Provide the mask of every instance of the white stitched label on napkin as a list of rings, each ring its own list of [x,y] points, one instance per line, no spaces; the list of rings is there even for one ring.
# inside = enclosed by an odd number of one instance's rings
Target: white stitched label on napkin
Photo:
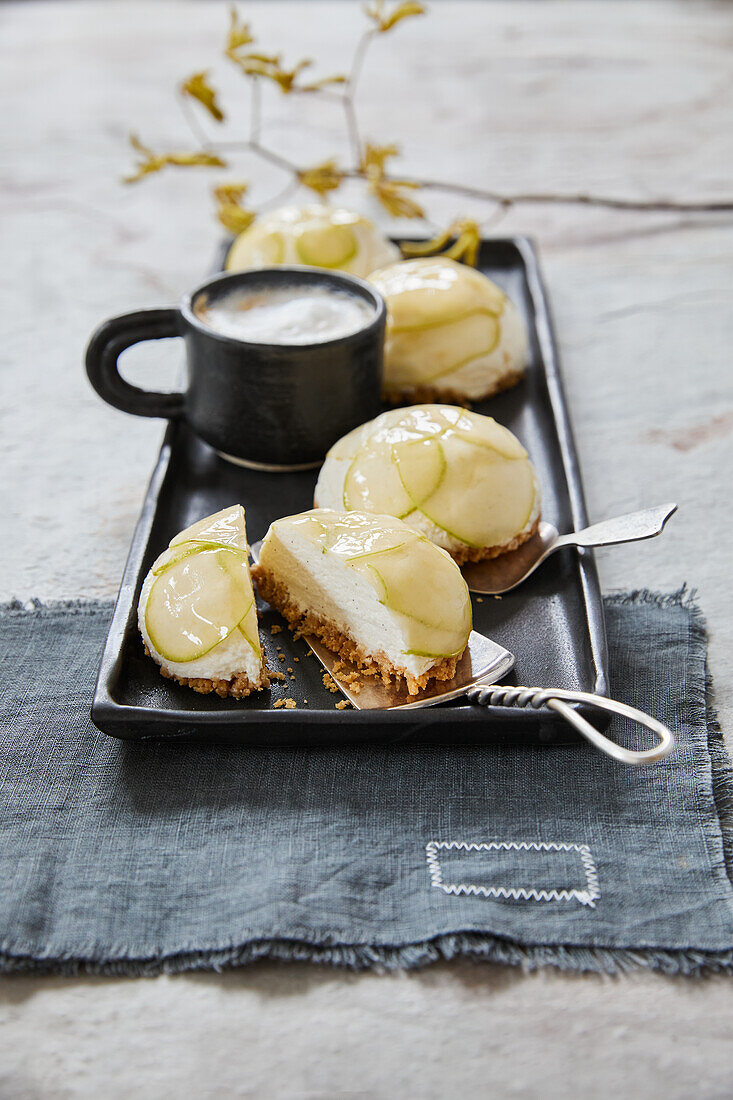
[[[530,841],[430,841],[426,846],[426,859],[432,886],[450,895],[537,902],[553,902],[576,901],[593,909],[600,894],[597,869],[590,848],[584,844]]]

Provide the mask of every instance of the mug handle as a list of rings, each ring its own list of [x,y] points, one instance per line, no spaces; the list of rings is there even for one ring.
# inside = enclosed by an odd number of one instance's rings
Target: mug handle
[[[184,415],[186,399],[184,393],[168,393],[143,390],[125,381],[118,372],[118,358],[125,349],[138,342],[163,338],[181,336],[180,313],[176,308],[137,311],[111,319],[102,324],[92,336],[86,351],[86,371],[93,388],[107,403],[120,410],[140,416],[179,419]]]

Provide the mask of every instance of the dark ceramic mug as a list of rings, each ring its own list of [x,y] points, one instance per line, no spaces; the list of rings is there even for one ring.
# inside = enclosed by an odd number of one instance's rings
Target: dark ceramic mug
[[[318,269],[284,266],[222,275],[211,279],[186,296],[179,308],[138,311],[108,320],[93,334],[86,353],[86,372],[97,393],[112,406],[135,415],[184,420],[225,458],[256,468],[290,470],[319,465],[331,445],[344,434],[379,413],[386,306],[380,294],[366,282],[348,274]],[[210,306],[231,290],[262,291],[315,286],[356,296],[372,308],[364,327],[334,339],[308,344],[264,344],[224,335],[201,320],[194,311],[198,301]],[[118,356],[136,342],[178,336],[186,340],[188,389],[180,393],[149,392],[127,383],[118,372]]]

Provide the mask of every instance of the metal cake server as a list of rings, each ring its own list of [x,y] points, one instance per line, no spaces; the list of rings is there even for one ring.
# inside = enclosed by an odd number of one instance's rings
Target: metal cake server
[[[472,630],[466,651],[457,666],[455,676],[449,681],[436,682],[416,696],[410,696],[403,684],[398,691],[393,685],[386,686],[376,677],[368,676],[348,662],[344,661],[312,637],[303,636],[315,655],[349,701],[358,709],[416,709],[435,705],[463,696],[482,706],[548,707],[559,713],[587,740],[598,749],[620,762],[632,765],[654,763],[669,755],[674,745],[673,734],[663,723],[629,705],[590,693],[560,689],[549,689],[495,684],[496,680],[510,670],[516,661],[514,655],[486,637]],[[649,750],[629,750],[606,737],[568,703],[585,703],[628,718],[653,731],[659,742]]]
[[[474,703],[484,706],[548,707],[561,714],[580,734],[601,751],[621,762],[633,765],[653,763],[666,757],[673,750],[674,740],[671,731],[659,721],[629,705],[590,693],[560,689],[531,688],[496,684],[497,680],[510,671],[516,662],[514,654],[478,632],[472,631],[465,651],[451,680],[436,682],[415,696],[410,696],[405,686],[384,685],[379,678],[368,675],[327,648],[313,636],[303,635],[304,640],[343,694],[356,709],[372,710],[395,709],[417,709],[442,703],[464,696]],[[568,704],[573,702],[589,704],[631,719],[652,730],[658,737],[658,745],[646,750],[629,750],[606,737]],[[259,560],[260,541],[250,547],[255,563]]]
[[[491,559],[463,566],[462,573],[471,592],[484,595],[498,595],[508,592],[529,577],[548,556],[565,546],[599,547],[653,538],[660,534],[668,520],[678,508],[674,502],[600,522],[577,532],[560,535],[554,525],[542,521],[535,535],[515,550]]]

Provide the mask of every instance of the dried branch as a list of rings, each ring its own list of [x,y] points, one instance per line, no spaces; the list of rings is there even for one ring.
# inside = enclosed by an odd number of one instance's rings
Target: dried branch
[[[426,9],[422,4],[408,0],[400,4],[390,12],[385,11],[384,0],[374,0],[365,7],[365,13],[376,25],[377,32],[384,33],[390,30],[401,20],[408,17],[424,14]]]
[[[524,205],[564,205],[642,213],[733,214],[733,198],[692,201],[671,198],[633,199],[584,192],[504,192],[449,181],[392,175],[386,171],[386,161],[400,154],[395,144],[378,145],[362,140],[356,106],[356,94],[370,45],[382,34],[388,33],[406,18],[424,14],[424,5],[407,0],[388,10],[384,0],[371,0],[364,10],[371,24],[357,40],[347,75],[335,74],[302,84],[300,74],[313,63],[305,58],[290,68],[283,67],[281,55],[252,50],[256,40],[248,23],[240,22],[236,7],[230,8],[230,22],[223,55],[240,69],[250,88],[249,138],[237,141],[212,141],[199,119],[194,99],[220,124],[225,117],[206,69],[195,73],[179,86],[179,103],[197,148],[191,151],[155,153],[133,136],[130,141],[139,156],[137,167],[125,182],[134,182],[169,165],[184,167],[225,167],[224,153],[237,152],[248,154],[285,172],[290,177],[287,185],[262,205],[268,208],[303,186],[325,198],[346,180],[360,180],[392,216],[427,220],[423,207],[411,196],[414,191],[438,191],[493,204],[492,224],[514,207]],[[276,83],[283,94],[314,95],[342,105],[352,164],[342,168],[333,157],[313,166],[300,165],[262,143],[262,79]],[[463,218],[423,245],[406,245],[406,255],[430,254],[444,247],[450,255],[470,263],[476,260],[478,224]],[[247,183],[220,184],[215,190],[218,218],[231,232],[241,232],[257,215],[241,206]]]
[[[180,91],[184,97],[189,96],[197,100],[217,122],[222,122],[225,116],[218,103],[216,90],[208,82],[208,71],[204,70],[195,73],[181,84]]]
[[[322,196],[331,191],[339,188],[344,178],[342,170],[338,170],[335,159],[329,159],[314,167],[296,172],[300,184]]]
[[[257,78],[253,78],[251,82],[251,87],[250,106],[251,110],[250,119],[250,142],[256,144],[259,142],[261,123],[261,86],[260,82]]]
[[[187,152],[168,152],[161,154],[155,154],[151,149],[144,145],[136,135],[131,134],[129,140],[131,145],[139,155],[137,166],[133,174],[125,178],[124,182],[130,183],[135,182],[150,174],[157,173],[166,166],[189,167],[226,167],[226,162],[218,155],[205,151]]]
[[[582,192],[575,193],[531,192],[505,193],[452,182],[410,177],[403,182],[414,184],[425,190],[444,191],[494,203],[507,208],[518,205],[576,205],[607,208],[631,212],[661,212],[708,213],[733,212],[733,199],[710,200],[642,199],[627,199]]]
[[[255,212],[245,209],[241,202],[248,189],[248,182],[235,183],[231,182],[226,184],[220,184],[214,190],[215,199],[217,203],[217,214],[220,222],[231,232],[237,234],[242,232],[250,226],[256,217]]]

